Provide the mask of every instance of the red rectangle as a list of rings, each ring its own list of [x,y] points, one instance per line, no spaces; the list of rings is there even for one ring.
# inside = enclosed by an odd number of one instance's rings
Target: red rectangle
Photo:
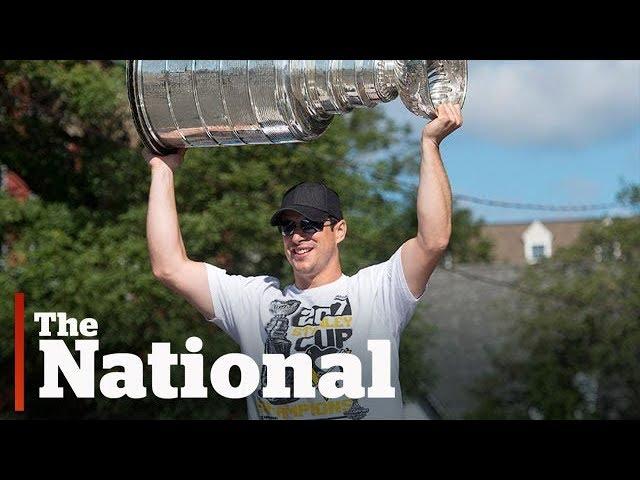
[[[24,412],[24,293],[15,293],[14,298],[14,359],[15,363],[14,380],[14,410],[17,412]]]

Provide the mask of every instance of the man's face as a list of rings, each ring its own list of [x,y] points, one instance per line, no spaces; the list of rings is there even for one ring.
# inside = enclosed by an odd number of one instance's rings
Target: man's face
[[[346,233],[346,223],[343,219],[331,227],[329,220],[327,220],[323,229],[315,233],[305,233],[298,226],[292,235],[283,236],[285,255],[296,273],[307,276],[314,276],[322,272],[333,259],[337,259],[338,251],[338,244],[343,240]],[[282,223],[292,221],[298,223],[305,217],[293,211],[287,211],[282,214]]]

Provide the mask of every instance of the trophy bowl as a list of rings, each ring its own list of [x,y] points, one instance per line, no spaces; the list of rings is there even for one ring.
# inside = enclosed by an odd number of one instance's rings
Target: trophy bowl
[[[438,105],[445,102],[464,104],[467,90],[467,61],[463,60],[129,60],[127,64],[127,84],[129,103],[136,128],[145,146],[155,154],[166,155],[182,148],[263,144],[275,144],[312,141],[322,135],[336,115],[346,114],[354,108],[371,108],[382,102],[388,102],[399,96],[410,112],[425,118],[434,119]]]

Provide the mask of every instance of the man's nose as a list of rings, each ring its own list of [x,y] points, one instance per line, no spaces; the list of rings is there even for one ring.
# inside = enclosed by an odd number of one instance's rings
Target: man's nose
[[[296,227],[291,237],[292,241],[296,243],[301,241],[305,239],[306,238],[304,232],[298,227]]]

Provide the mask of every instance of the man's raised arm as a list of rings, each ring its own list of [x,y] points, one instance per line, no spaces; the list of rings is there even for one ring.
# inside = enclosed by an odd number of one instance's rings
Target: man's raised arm
[[[404,273],[410,290],[416,298],[422,294],[432,273],[447,248],[451,234],[452,204],[451,188],[440,154],[439,145],[444,138],[462,125],[462,117],[459,105],[443,104],[437,108],[437,118],[426,125],[422,132],[421,145],[422,156],[417,197],[418,232],[416,236],[404,243],[401,254]]]
[[[173,174],[183,161],[185,150],[162,157],[156,156],[145,150],[144,156],[151,168],[151,185],[149,195],[147,222],[147,240],[153,274],[165,285],[184,297],[207,318],[213,318],[214,309],[209,291],[205,265],[200,262],[191,261],[187,256],[180,230],[175,200]]]

